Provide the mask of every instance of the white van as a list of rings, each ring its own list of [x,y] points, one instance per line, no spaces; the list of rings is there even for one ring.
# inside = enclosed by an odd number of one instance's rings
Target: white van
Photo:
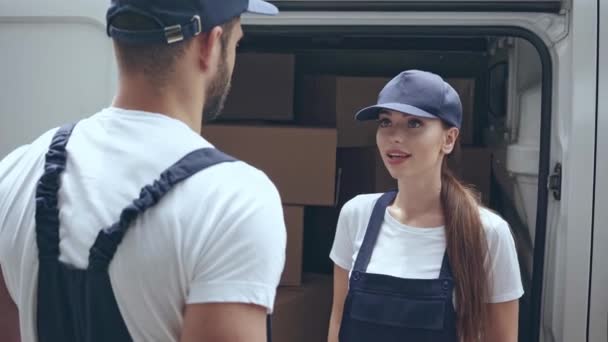
[[[608,268],[602,261],[608,259],[608,177],[608,159],[602,155],[608,152],[608,66],[599,62],[608,58],[608,0],[325,0],[285,0],[276,2],[282,13],[274,18],[244,17],[246,37],[241,48],[248,51],[298,53],[298,68],[302,72],[384,76],[389,77],[406,68],[428,69],[446,76],[475,78],[476,82],[475,123],[475,142],[493,149],[495,153],[492,167],[494,207],[510,222],[517,240],[526,292],[521,304],[520,341],[608,342]],[[4,83],[0,96],[0,158],[52,127],[88,116],[110,103],[117,84],[111,41],[105,34],[105,12],[109,1],[39,0],[0,0],[0,74]]]

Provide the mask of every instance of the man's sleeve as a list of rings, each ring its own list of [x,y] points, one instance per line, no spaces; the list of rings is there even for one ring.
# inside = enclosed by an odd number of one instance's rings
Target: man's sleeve
[[[191,277],[187,303],[242,303],[260,305],[272,312],[277,287],[285,264],[286,232],[281,201],[277,189],[264,174],[256,170],[253,174],[243,176],[247,179],[239,182],[238,194],[225,194],[221,195],[226,204],[223,209],[207,219],[214,222],[211,233],[205,235],[207,241],[202,241],[192,255],[196,259],[192,261]]]
[[[17,166],[18,161],[21,159],[27,150],[27,145],[15,150],[5,157],[4,159],[0,160],[0,260],[3,258],[2,251],[7,250],[11,242],[8,238],[3,236],[3,232],[8,223],[6,221],[7,215],[13,202],[13,200],[10,195],[12,188],[16,185],[13,183],[14,178],[10,176]]]

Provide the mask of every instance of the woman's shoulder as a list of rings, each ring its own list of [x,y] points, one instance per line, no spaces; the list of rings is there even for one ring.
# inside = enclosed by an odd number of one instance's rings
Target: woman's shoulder
[[[480,213],[481,221],[485,231],[486,237],[489,241],[496,240],[508,239],[512,239],[512,234],[511,229],[507,221],[494,211],[488,208],[484,207],[480,207]]]
[[[354,224],[358,223],[364,225],[367,223],[372,213],[374,207],[377,201],[383,193],[371,193],[369,194],[360,194],[347,201],[340,210],[340,221],[349,222],[349,224]]]
[[[347,201],[344,205],[341,210],[343,213],[356,214],[360,213],[371,212],[378,199],[383,193],[371,193],[369,194],[362,194],[358,195]]]

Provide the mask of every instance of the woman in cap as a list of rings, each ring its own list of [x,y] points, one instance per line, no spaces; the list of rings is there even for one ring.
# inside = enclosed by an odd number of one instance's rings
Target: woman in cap
[[[382,194],[359,195],[345,204],[341,211],[334,243],[330,256],[335,264],[333,309],[330,323],[329,342],[398,341],[470,342],[485,341],[517,341],[519,299],[523,293],[516,250],[508,224],[496,214],[481,206],[475,193],[452,176],[447,168],[446,158],[456,147],[462,120],[462,106],[457,92],[440,77],[428,72],[410,70],[400,74],[388,83],[380,93],[377,104],[356,113],[357,120],[378,120],[377,146],[387,169],[398,182],[398,190]]]

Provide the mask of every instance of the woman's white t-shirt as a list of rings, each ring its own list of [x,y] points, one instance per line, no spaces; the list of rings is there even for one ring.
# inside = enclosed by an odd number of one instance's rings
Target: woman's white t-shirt
[[[419,279],[438,279],[446,246],[445,227],[429,228],[418,228],[405,225],[399,222],[386,209],[383,223],[366,273],[384,274],[402,278]],[[499,303],[519,299],[524,294],[516,249],[508,223],[499,216],[488,209],[480,208],[481,219],[484,227],[489,250],[487,263],[489,278],[489,303]],[[341,211],[338,222],[336,235],[330,257],[338,267],[351,271],[353,267],[363,240],[374,205],[381,194],[368,194],[357,196],[345,204]]]

